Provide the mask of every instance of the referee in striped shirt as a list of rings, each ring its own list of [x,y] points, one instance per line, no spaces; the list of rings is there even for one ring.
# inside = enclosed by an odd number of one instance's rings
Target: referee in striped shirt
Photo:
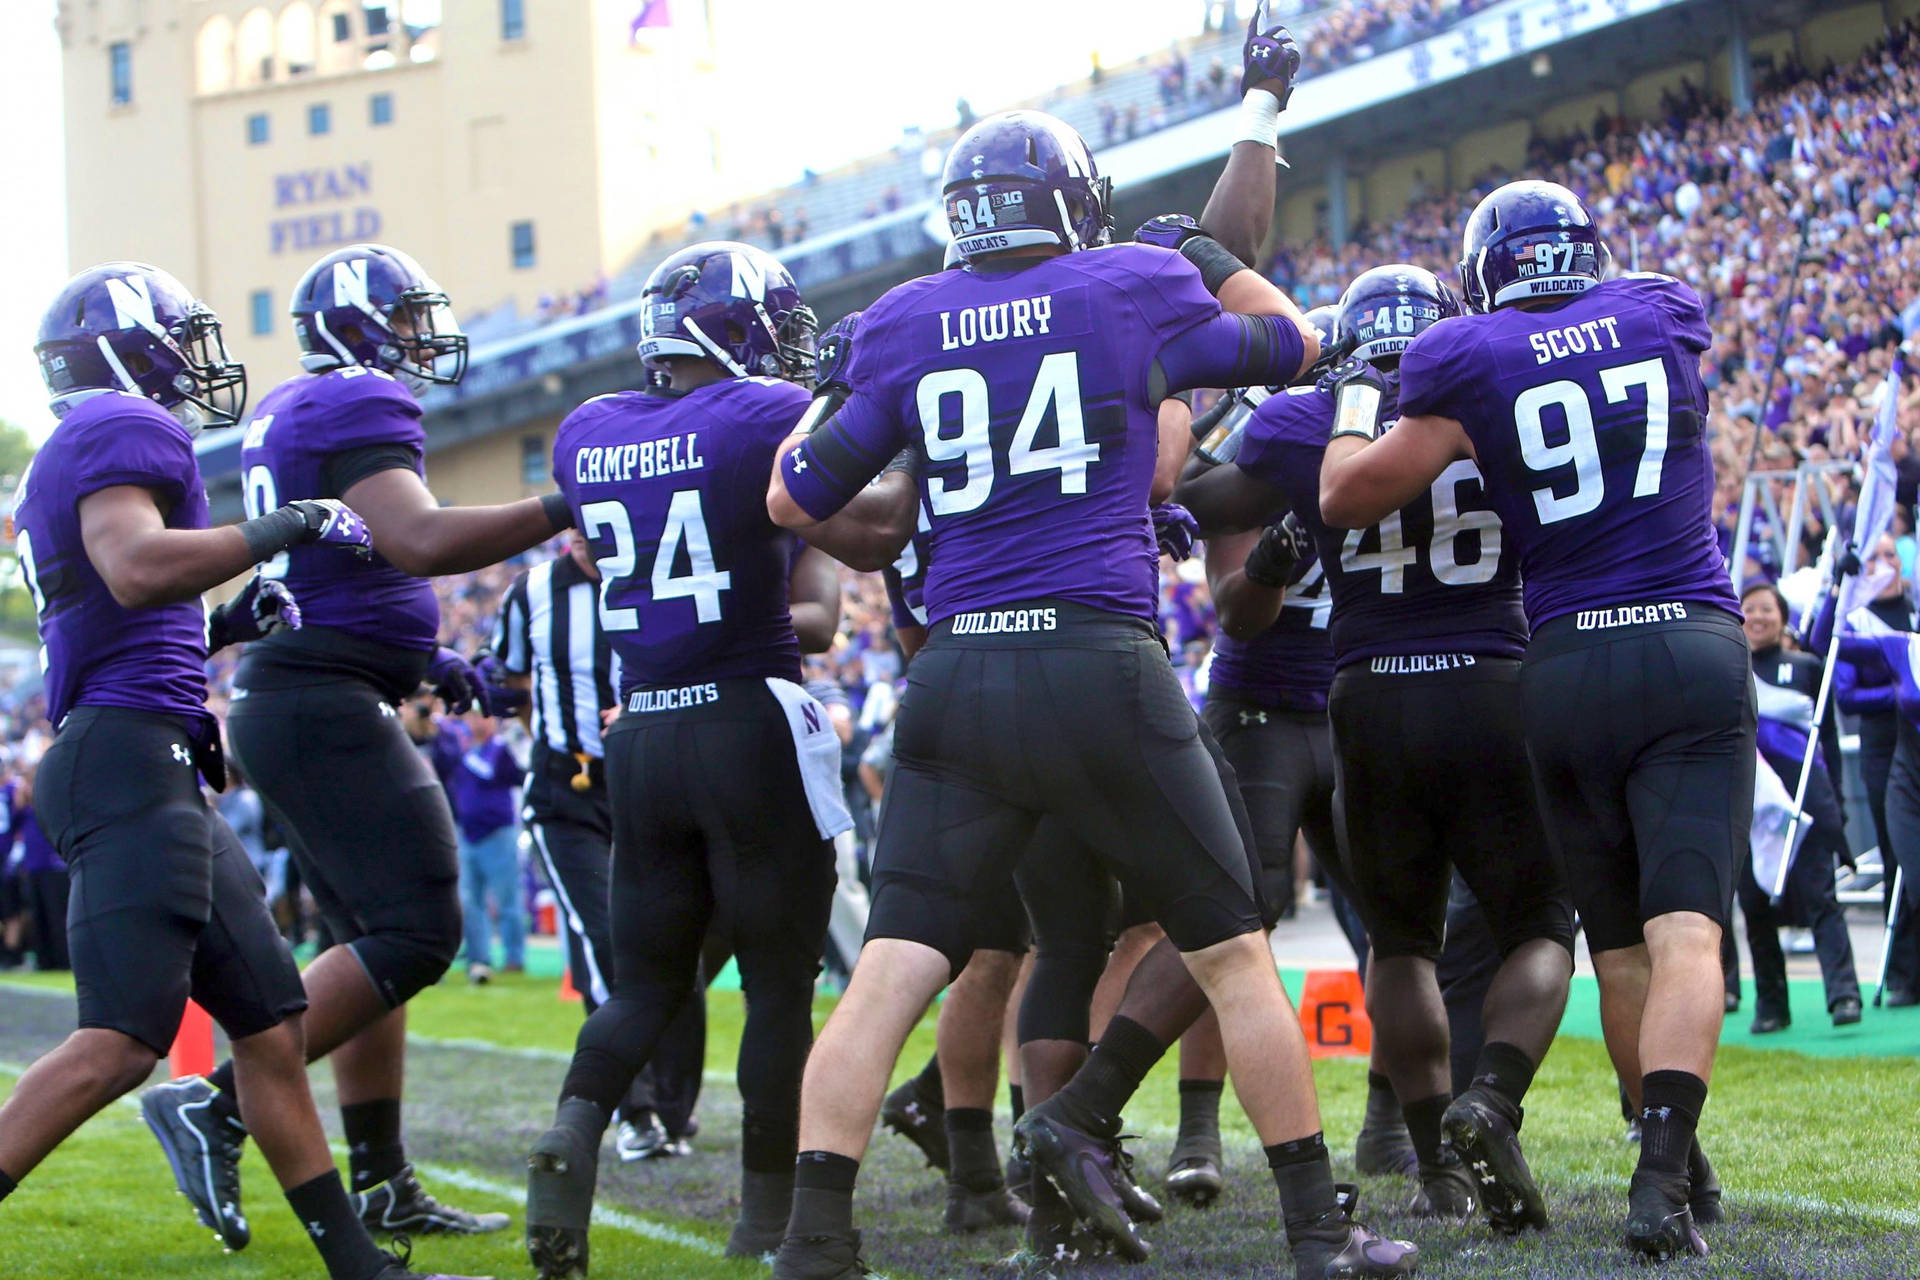
[[[618,705],[618,668],[599,616],[599,574],[581,535],[574,531],[568,553],[520,573],[507,593],[496,625],[493,648],[510,674],[510,683],[529,692],[529,725],[534,746],[524,794],[524,819],[558,901],[574,982],[590,1015],[606,998],[613,979],[609,890],[612,829],[604,771],[603,722]],[[690,1000],[623,1103],[615,1146],[623,1161],[687,1154],[704,1063],[705,1000]]]

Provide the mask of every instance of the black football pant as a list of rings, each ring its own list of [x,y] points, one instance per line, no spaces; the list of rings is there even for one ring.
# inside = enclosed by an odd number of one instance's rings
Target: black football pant
[[[710,927],[738,960],[748,1011],[738,1060],[743,1109],[742,1165],[752,1171],[787,1173],[796,1155],[800,1082],[812,1038],[812,1000],[836,877],[832,842],[820,837],[805,793],[788,716],[763,679],[716,681],[712,697],[696,706],[622,715],[607,735],[607,768],[615,836],[609,900],[613,977],[609,997],[585,1024],[560,1097],[587,1099],[610,1113],[695,993]]]
[[[613,957],[609,913],[611,862],[610,832],[551,813],[546,818],[528,817],[528,829],[557,901],[574,983],[590,1016],[609,998]],[[703,984],[669,1026],[620,1106],[624,1117],[631,1118],[643,1111],[655,1111],[670,1135],[684,1135],[698,1101],[703,1075],[706,1032],[706,1007]]]

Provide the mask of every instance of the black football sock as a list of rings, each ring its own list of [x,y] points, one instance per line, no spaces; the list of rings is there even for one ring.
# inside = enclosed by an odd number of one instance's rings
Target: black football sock
[[[1438,1167],[1442,1163],[1441,1146],[1441,1133],[1443,1117],[1452,1100],[1449,1094],[1443,1093],[1405,1105],[1402,1109],[1407,1128],[1421,1166],[1429,1169]]]
[[[936,1109],[944,1108],[944,1092],[943,1079],[937,1055],[930,1058],[924,1068],[915,1078],[916,1091],[922,1099]]]
[[[18,1185],[17,1181],[3,1171],[0,1171],[0,1201],[2,1201],[16,1189]]]
[[[1179,1083],[1180,1118],[1174,1150],[1176,1156],[1193,1148],[1209,1148],[1216,1154],[1220,1149],[1219,1113],[1224,1081],[1201,1079],[1181,1079]]]
[[[1676,1070],[1656,1070],[1643,1076],[1641,1121],[1642,1136],[1638,1170],[1658,1174],[1664,1180],[1676,1180],[1683,1189],[1686,1185],[1689,1153],[1694,1141],[1697,1125],[1707,1094],[1707,1083],[1692,1073]]]
[[[1316,1132],[1308,1137],[1264,1147],[1272,1175],[1280,1195],[1283,1221],[1290,1237],[1300,1230],[1319,1225],[1337,1206],[1329,1154],[1322,1133]]]
[[[1495,1041],[1484,1044],[1476,1063],[1473,1085],[1489,1093],[1512,1108],[1508,1118],[1518,1127],[1521,1104],[1535,1074],[1536,1065],[1526,1053],[1513,1044]]]
[[[394,1176],[406,1165],[406,1159],[401,1134],[401,1102],[396,1097],[342,1105],[340,1109],[345,1137],[348,1145],[352,1188],[357,1192],[364,1191]]]
[[[1011,1116],[1012,1123],[1017,1124],[1025,1111],[1025,1105],[1024,1090],[1022,1084],[1008,1084]]]
[[[800,1152],[796,1158],[794,1202],[787,1232],[791,1236],[824,1236],[844,1238],[852,1235],[852,1199],[859,1168],[859,1161],[837,1153],[813,1150]]]
[[[948,1181],[974,1192],[991,1191],[1005,1184],[993,1132],[991,1111],[984,1108],[946,1108],[944,1118],[950,1156]]]
[[[1136,1021],[1116,1014],[1084,1064],[1049,1103],[1071,1125],[1104,1138],[1118,1136],[1121,1113],[1152,1067],[1165,1055],[1168,1045]]]
[[[243,1125],[237,1097],[236,1077],[232,1060],[227,1060],[206,1076],[207,1082],[215,1088],[216,1095],[210,1104],[214,1113],[236,1125]]]
[[[1396,1128],[1405,1124],[1401,1108],[1390,1081],[1383,1073],[1370,1070],[1368,1074],[1368,1092],[1362,1127],[1365,1132]]]
[[[331,1280],[370,1280],[392,1264],[392,1258],[376,1246],[355,1212],[337,1171],[332,1169],[284,1193],[326,1266]]]

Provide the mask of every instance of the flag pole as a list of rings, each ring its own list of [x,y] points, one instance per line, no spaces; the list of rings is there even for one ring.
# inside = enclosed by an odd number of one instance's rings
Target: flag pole
[[[1768,894],[1776,906],[1784,894],[1785,885],[1796,854],[1796,839],[1802,819],[1804,804],[1816,755],[1819,749],[1822,726],[1831,694],[1839,648],[1843,620],[1836,618],[1832,629],[1808,732],[1808,739],[1793,799],[1780,866]],[[1833,591],[1837,596],[1841,589],[1841,576],[1832,570],[1837,561],[1838,530],[1830,528],[1822,557],[1833,574]]]
[[[1880,978],[1873,1001],[1874,1008],[1882,1007],[1887,979],[1887,969],[1890,959],[1894,931],[1901,911],[1905,866],[1896,866],[1891,900],[1888,907],[1881,953]]]

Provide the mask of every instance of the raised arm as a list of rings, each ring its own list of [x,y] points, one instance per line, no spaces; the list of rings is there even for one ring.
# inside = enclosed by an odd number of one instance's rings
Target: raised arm
[[[1253,265],[1271,226],[1277,195],[1277,120],[1289,99],[1302,57],[1285,26],[1267,24],[1263,0],[1250,18],[1243,50],[1242,104],[1238,136],[1201,217],[1201,225],[1242,262]]]

